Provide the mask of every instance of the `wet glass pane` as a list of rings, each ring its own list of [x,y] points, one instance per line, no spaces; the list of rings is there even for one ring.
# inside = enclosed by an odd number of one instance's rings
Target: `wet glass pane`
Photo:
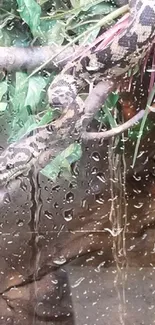
[[[155,61],[154,41],[155,37],[155,0],[137,0],[133,1],[117,0],[88,1],[76,0],[13,0],[0,3],[0,194],[0,325],[133,325],[153,325],[155,321],[155,206],[155,119],[154,115],[155,77],[154,71]]]

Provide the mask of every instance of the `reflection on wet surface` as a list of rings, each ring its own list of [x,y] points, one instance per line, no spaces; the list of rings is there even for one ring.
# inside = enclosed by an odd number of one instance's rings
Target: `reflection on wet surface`
[[[35,171],[29,174],[28,178],[23,179],[19,189],[15,191],[3,201],[1,208],[0,238],[1,242],[0,249],[1,258],[0,277],[1,289],[0,324],[21,324],[25,325],[58,324],[70,325],[77,324],[112,324],[115,320],[115,324],[154,324],[154,269],[155,261],[154,230],[154,177],[148,171],[133,177],[129,176],[126,192],[127,220],[125,232],[125,256],[123,251],[119,251],[117,263],[114,259],[114,244],[119,247],[115,240],[118,236],[114,232],[110,219],[111,205],[111,199],[108,169],[108,158],[104,145],[101,150],[104,158],[94,159],[94,155],[89,156],[89,150],[85,151],[90,158],[88,167],[83,169],[85,157],[82,158],[77,179],[77,185],[72,186],[72,182],[61,179],[55,185],[42,176],[35,175]],[[93,175],[92,168],[96,171]],[[102,168],[104,163],[104,173]]]
[[[101,145],[91,144],[83,148],[83,154],[80,163],[72,165],[73,174],[71,180],[58,179],[54,184],[42,175],[36,173],[35,168],[24,179],[18,179],[5,190],[0,188],[0,289],[1,293],[0,308],[0,325],[31,325],[85,325],[138,324],[152,325],[155,321],[154,312],[155,277],[154,273],[155,261],[155,239],[154,226],[155,195],[154,162],[152,158],[145,166],[144,162],[154,147],[154,133],[145,146],[145,150],[141,147],[144,152],[137,160],[137,174],[132,173],[131,168],[130,143],[128,143],[128,154],[126,158],[126,184],[123,179],[124,165],[120,164],[120,159],[113,162],[117,168],[110,169],[109,156],[113,151],[107,141]]]

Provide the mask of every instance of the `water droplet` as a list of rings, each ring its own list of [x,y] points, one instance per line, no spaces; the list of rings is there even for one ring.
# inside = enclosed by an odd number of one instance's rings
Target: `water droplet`
[[[97,173],[97,168],[95,167],[94,166],[91,170],[91,174],[93,175]]]
[[[52,201],[52,199],[51,198],[47,198],[47,203],[51,203]]]
[[[13,29],[14,28],[14,24],[9,24],[11,25],[7,26],[7,30],[9,30],[9,31]]]
[[[17,222],[17,225],[20,227],[22,227],[24,224],[23,220],[19,219]]]
[[[133,178],[137,181],[141,181],[141,176],[139,175],[133,175]]]
[[[103,173],[99,172],[98,174],[97,172],[97,177],[101,182],[105,183],[106,181]]]
[[[105,264],[105,261],[104,261],[100,263],[95,270],[95,272],[99,273],[101,270],[101,266],[102,268]]]
[[[90,192],[93,194],[97,194],[101,191],[99,182],[97,181],[99,180],[93,179],[92,179],[89,184]]]
[[[97,252],[97,255],[103,255],[104,253],[105,252],[101,250]]]
[[[81,277],[74,283],[75,284],[70,287],[74,288],[78,287],[85,278],[84,277]]]
[[[65,210],[64,213],[64,218],[67,222],[68,221],[72,220],[73,216],[73,209],[68,209],[70,210]]]
[[[11,202],[11,199],[9,194],[7,192],[4,197],[4,204],[7,204]]]
[[[86,207],[86,202],[87,204],[86,199],[83,199],[81,203],[81,207],[84,208]]]
[[[100,160],[100,156],[98,152],[93,152],[92,155],[93,160],[98,161]]]
[[[25,183],[21,182],[20,187],[22,190],[26,192],[27,190],[27,185]]]
[[[97,194],[96,193],[95,198],[96,202],[100,204],[103,204],[104,200],[102,196],[103,195]]]
[[[82,221],[84,221],[86,219],[85,216],[81,215],[77,217],[79,218],[78,219]]]
[[[57,209],[58,207],[59,209],[59,206],[57,202],[56,201],[53,205],[53,207]]]
[[[12,235],[15,237],[19,237],[20,236],[20,232],[17,232]]]
[[[53,261],[54,264],[61,265],[65,263],[66,262],[66,258],[63,256],[58,257],[60,258],[55,258]]]
[[[137,215],[135,215],[131,216],[132,221],[133,220],[136,220],[137,219]]]
[[[76,188],[77,188],[77,182],[76,181],[72,181],[72,183],[70,183],[68,187],[71,189]]]
[[[57,192],[60,190],[60,186],[58,185],[54,186],[54,188],[53,186],[52,191]]]
[[[78,163],[76,162],[74,163],[72,163],[71,166],[72,173],[74,176],[78,176],[79,174],[79,170]]]
[[[53,216],[50,212],[46,211],[45,212],[45,217],[49,219],[50,220],[52,220]]]
[[[142,202],[138,202],[137,206],[135,203],[134,207],[138,209],[143,207],[144,203]]]
[[[0,153],[4,151],[4,149],[1,145],[0,148]]]
[[[74,199],[74,194],[72,192],[68,192],[66,195],[66,202],[68,203],[72,203]]]

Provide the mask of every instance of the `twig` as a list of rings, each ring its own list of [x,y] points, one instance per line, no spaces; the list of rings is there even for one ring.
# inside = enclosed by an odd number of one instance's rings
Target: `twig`
[[[138,122],[143,118],[145,111],[146,110],[141,110],[141,111],[136,114],[136,115],[126,122],[121,125],[118,126],[109,130],[97,133],[98,132],[83,132],[82,134],[82,138],[85,140],[90,140],[94,139],[94,140],[98,139],[98,140],[112,137],[122,133],[126,130],[128,129]]]

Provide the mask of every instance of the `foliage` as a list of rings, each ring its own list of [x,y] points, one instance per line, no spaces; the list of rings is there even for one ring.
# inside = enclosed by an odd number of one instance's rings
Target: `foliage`
[[[0,9],[0,18],[1,22],[0,35],[0,46],[25,46],[33,44],[48,45],[54,43],[65,44],[79,36],[79,43],[84,41],[84,37],[80,39],[81,34],[97,23],[100,18],[114,10],[115,6],[102,0],[93,0],[89,1],[77,0],[68,1],[67,3],[62,0],[49,1],[47,0],[13,0],[4,2]],[[57,116],[57,112],[51,109],[48,105],[46,93],[48,85],[52,80],[53,76],[43,73],[34,75],[28,78],[27,72],[17,72],[11,74],[5,78],[2,76],[0,84],[0,114],[6,116],[11,116],[11,123],[8,127],[8,142],[12,142],[17,141],[26,134],[36,129],[36,127],[49,123]],[[70,164],[81,157],[81,150],[77,144],[75,144],[66,149],[66,151],[62,153],[51,162],[42,172],[48,177],[55,178],[61,170],[70,170]],[[86,43],[92,42],[96,37],[101,27],[94,28],[86,39]]]
[[[75,42],[79,44],[83,43],[88,44],[93,42],[101,29],[102,23],[102,18],[116,9],[115,1],[97,0],[72,0],[68,1],[60,0],[13,0],[11,1],[5,0],[0,9],[0,46],[48,45],[55,43],[59,45],[63,45]],[[6,76],[6,78],[2,73],[0,85],[0,114],[7,117],[11,116],[11,122],[8,129],[8,142],[18,141],[22,137],[35,129],[39,126],[49,123],[57,116],[57,112],[48,106],[46,94],[46,90],[54,75],[49,75],[44,72],[38,73],[28,78],[28,73],[24,72],[17,72]],[[71,145],[41,172],[52,179],[56,177],[63,168],[70,170],[69,164],[81,157],[81,151],[77,145]],[[101,122],[112,127],[116,127],[116,121],[113,115],[114,106],[116,109],[118,98],[118,94],[112,94],[108,99],[103,108],[96,117]]]
[[[81,147],[80,144],[74,143],[76,144],[71,144],[68,148],[61,153],[54,159],[43,169],[42,169],[41,173],[51,179],[55,181],[58,175],[61,173],[66,177],[64,178],[70,178],[71,174],[71,164],[78,160],[81,157],[82,153]]]

